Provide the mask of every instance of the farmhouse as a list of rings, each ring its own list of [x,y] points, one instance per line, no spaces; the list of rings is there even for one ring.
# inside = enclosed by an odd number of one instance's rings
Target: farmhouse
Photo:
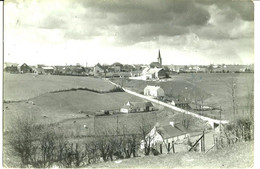
[[[149,111],[154,110],[153,104],[150,102],[130,102],[128,101],[120,110],[120,112],[125,113],[140,112],[145,112]]]
[[[31,73],[32,72],[32,68],[25,63],[24,63],[20,65],[18,65],[18,67],[19,71],[23,73]]]
[[[153,128],[148,134],[146,137],[146,139],[151,139],[151,145],[154,147],[156,147],[161,144],[163,145],[172,147],[172,144],[175,143],[182,143],[184,140],[189,138],[190,136],[190,135],[187,129],[185,129],[185,127],[180,124],[174,124],[174,122],[172,120],[169,124],[161,126],[157,124]]]
[[[148,86],[144,88],[144,95],[147,96],[151,96],[157,98],[163,98],[165,95],[164,90],[159,86]]]

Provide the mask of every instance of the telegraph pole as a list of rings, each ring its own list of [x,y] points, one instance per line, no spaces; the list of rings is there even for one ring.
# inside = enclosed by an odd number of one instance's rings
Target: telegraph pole
[[[118,128],[118,114],[117,117],[117,137],[119,133]]]

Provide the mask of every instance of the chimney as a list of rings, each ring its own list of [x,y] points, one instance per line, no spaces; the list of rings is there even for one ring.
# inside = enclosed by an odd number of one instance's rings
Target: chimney
[[[169,124],[173,127],[174,127],[174,122],[172,121],[171,120]]]

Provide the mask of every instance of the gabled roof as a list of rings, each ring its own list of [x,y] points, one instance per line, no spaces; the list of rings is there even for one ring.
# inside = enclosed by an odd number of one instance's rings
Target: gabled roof
[[[96,65],[95,66],[100,68],[104,70],[104,69],[103,65],[102,67],[99,63]]]
[[[182,135],[189,133],[188,132],[183,126],[179,124],[175,124],[174,127],[170,125],[168,125],[162,126],[157,129],[158,133],[161,134],[164,139],[170,138]]]
[[[164,69],[162,68],[151,68],[148,70],[148,74],[152,74],[157,73],[162,70]]]

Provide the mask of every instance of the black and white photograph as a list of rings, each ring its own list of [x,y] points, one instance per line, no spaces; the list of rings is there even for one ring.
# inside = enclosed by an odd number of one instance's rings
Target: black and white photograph
[[[2,168],[206,168],[254,168],[255,136],[255,51],[255,29],[254,1],[250,0],[4,0],[1,9],[3,24],[2,98]]]

